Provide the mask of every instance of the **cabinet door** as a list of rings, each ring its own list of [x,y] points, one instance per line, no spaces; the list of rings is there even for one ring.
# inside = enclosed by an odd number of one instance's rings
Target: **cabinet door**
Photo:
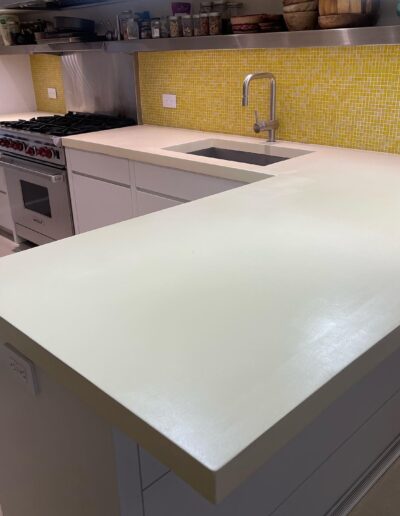
[[[74,204],[76,231],[80,233],[98,228],[129,219],[133,217],[133,206],[131,192],[129,187],[122,186],[76,174],[71,174]]]
[[[177,200],[147,192],[137,191],[137,215],[144,215],[149,213],[158,211],[178,205],[183,203]]]

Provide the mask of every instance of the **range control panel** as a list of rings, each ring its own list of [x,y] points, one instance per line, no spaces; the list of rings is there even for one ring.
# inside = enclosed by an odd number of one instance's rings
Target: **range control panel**
[[[63,148],[47,143],[25,139],[14,135],[0,133],[0,152],[5,152],[9,154],[16,155],[26,158],[47,163],[61,167],[65,167],[65,156]]]

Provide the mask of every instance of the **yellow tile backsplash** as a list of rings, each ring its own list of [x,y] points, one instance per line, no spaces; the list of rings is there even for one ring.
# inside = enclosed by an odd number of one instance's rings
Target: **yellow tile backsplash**
[[[61,58],[57,56],[41,54],[35,54],[30,57],[31,68],[37,107],[38,111],[45,111],[57,113],[65,113],[66,111],[64,96],[64,90]],[[56,88],[57,92],[57,99],[49,99],[47,88]]]
[[[266,117],[268,112],[268,81],[252,82],[248,109],[241,106],[242,83],[246,74],[259,71],[268,71],[274,73],[277,79],[277,112],[280,123],[278,138],[285,140],[400,153],[400,45],[350,47],[196,51],[141,53],[139,57],[143,123],[253,136],[254,110],[258,109],[261,117]],[[162,108],[162,93],[177,94],[177,109]]]

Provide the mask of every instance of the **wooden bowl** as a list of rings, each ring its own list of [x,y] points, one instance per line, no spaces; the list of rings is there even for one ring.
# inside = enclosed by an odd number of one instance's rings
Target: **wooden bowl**
[[[312,1],[307,1],[293,4],[286,6],[285,5],[283,9],[284,13],[299,12],[311,11],[315,11],[318,10],[318,0],[310,0]]]
[[[284,17],[287,27],[289,31],[295,31],[312,30],[317,28],[318,20],[318,11],[305,11],[307,12],[284,13]]]
[[[283,0],[283,5],[284,7],[287,6],[294,4],[299,3],[299,0]]]
[[[318,23],[321,29],[348,28],[357,27],[361,27],[370,26],[375,24],[378,19],[374,16],[363,14],[341,14],[339,15],[333,15],[319,16]]]

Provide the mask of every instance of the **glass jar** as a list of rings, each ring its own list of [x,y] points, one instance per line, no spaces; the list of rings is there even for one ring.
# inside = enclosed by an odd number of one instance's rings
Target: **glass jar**
[[[135,17],[130,17],[127,21],[127,26],[126,30],[127,38],[128,40],[132,40],[139,39],[140,35],[139,26],[138,22]]]
[[[183,15],[182,18],[182,32],[184,37],[189,37],[193,36],[193,23],[192,16],[190,15]]]
[[[200,13],[206,13],[208,14],[212,12],[213,10],[213,2],[211,1],[200,2]]]
[[[205,13],[202,13],[200,16],[200,28],[201,36],[205,36],[209,35],[209,15]]]
[[[160,18],[153,18],[151,21],[151,27],[152,37],[153,39],[157,39],[161,37],[161,25]]]
[[[209,35],[220,35],[222,32],[222,18],[220,13],[218,12],[214,12],[209,14]]]
[[[151,39],[152,37],[151,24],[150,20],[143,20],[140,24],[140,38],[143,39]]]
[[[181,32],[180,19],[176,16],[170,16],[169,19],[169,27],[170,37],[173,38],[179,37],[181,36]]]
[[[193,33],[195,37],[200,36],[201,34],[200,15],[198,14],[196,14],[192,16],[193,22]]]
[[[168,38],[170,34],[169,24],[169,20],[168,17],[164,17],[160,19],[160,26],[161,24],[160,32],[161,38]]]

